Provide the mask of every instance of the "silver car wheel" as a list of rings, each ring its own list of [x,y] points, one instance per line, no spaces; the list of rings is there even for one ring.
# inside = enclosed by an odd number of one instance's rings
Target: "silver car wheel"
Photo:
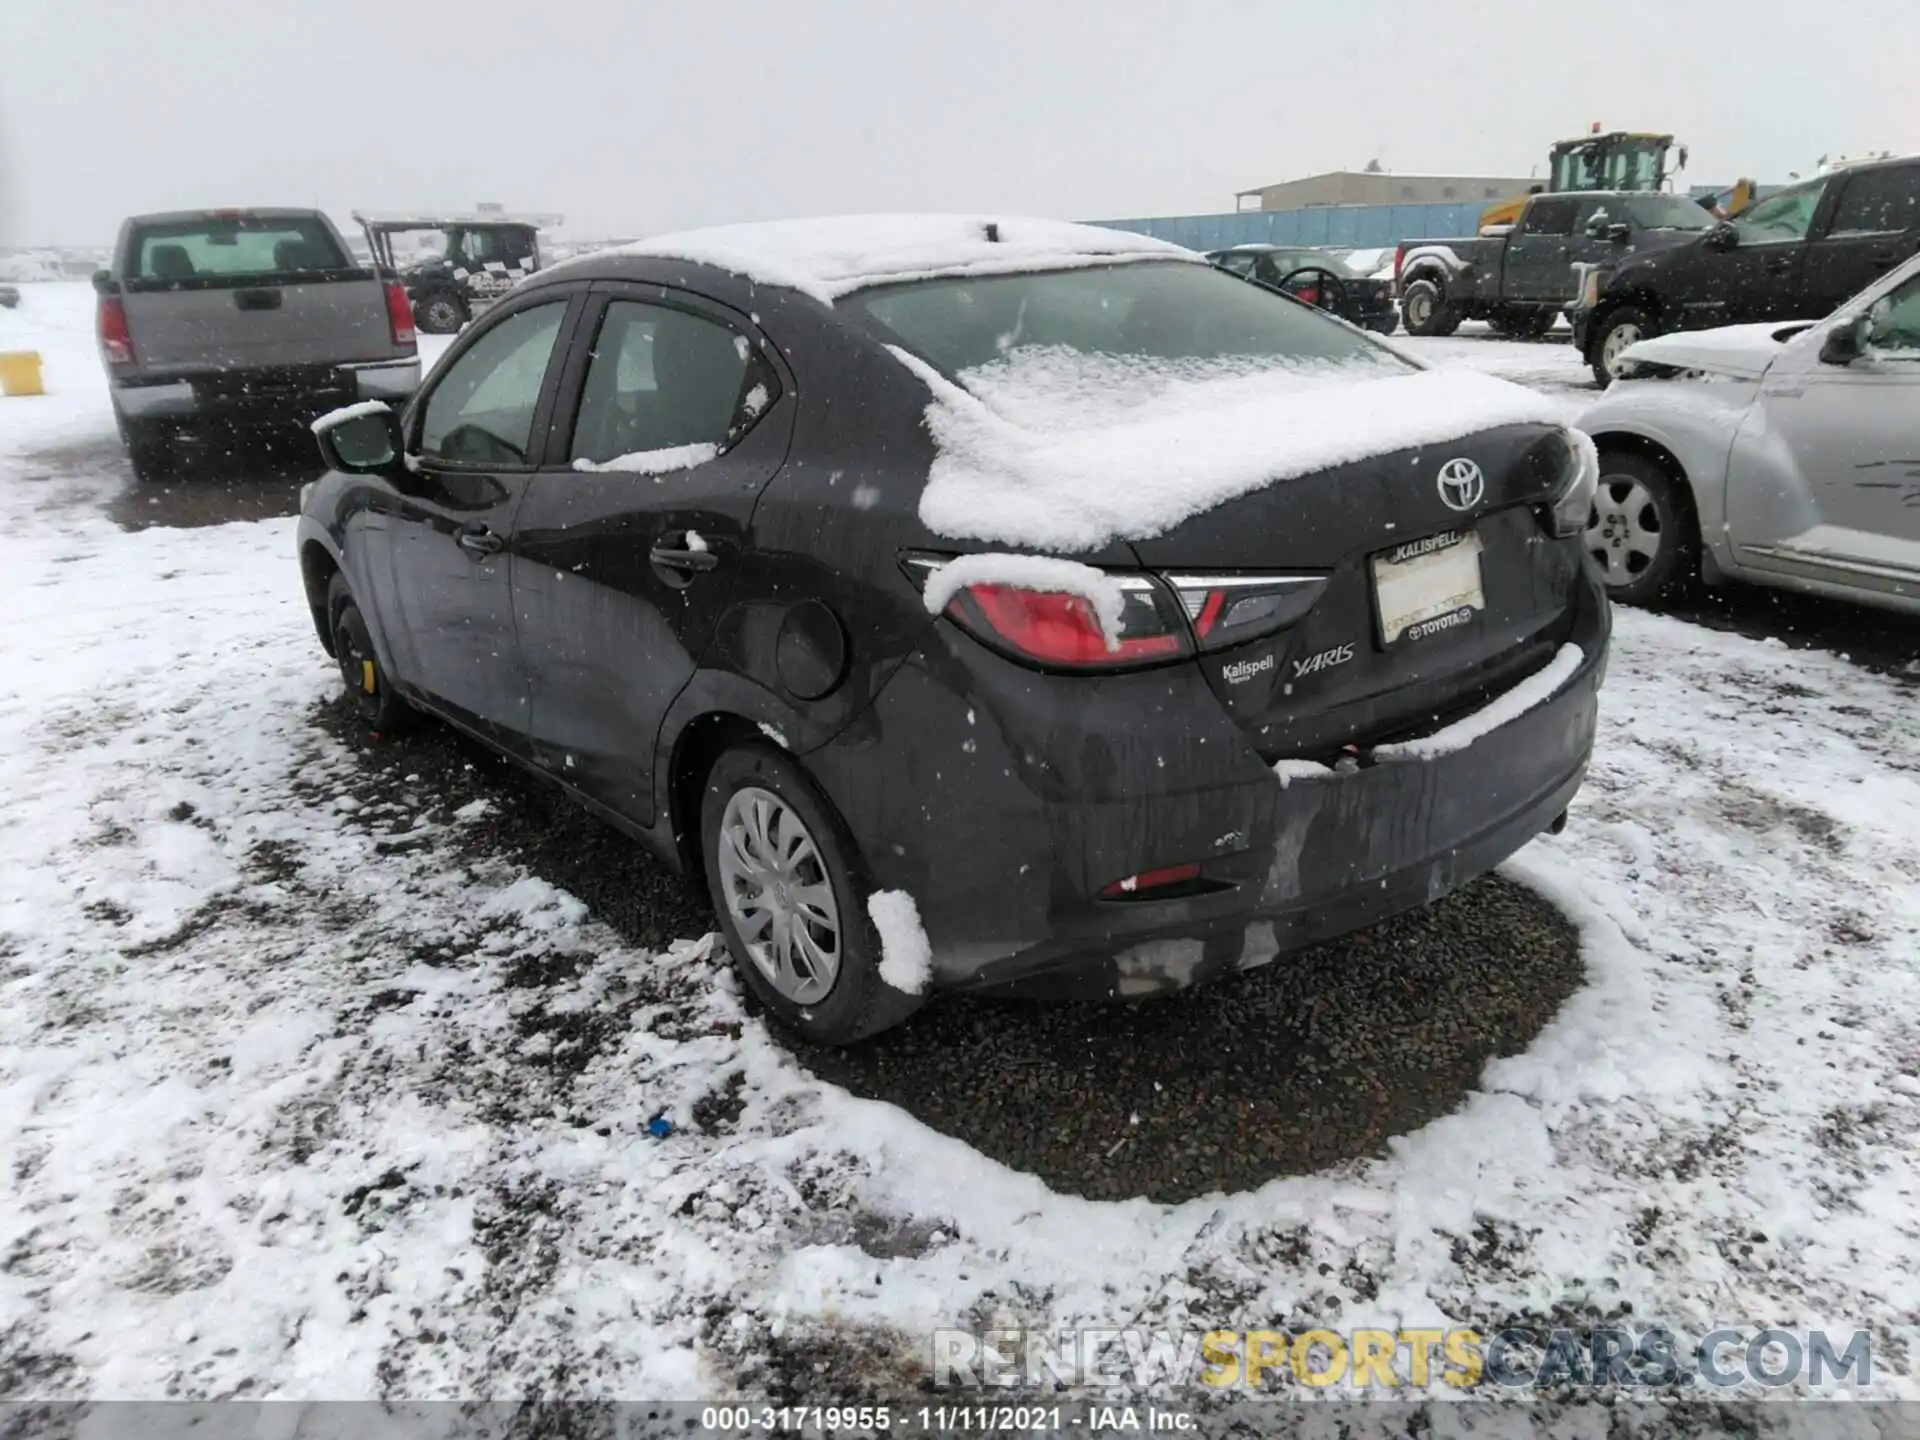
[[[1603,367],[1611,378],[1620,378],[1618,359],[1622,351],[1643,338],[1640,326],[1629,322],[1618,325],[1609,332],[1603,342],[1601,357]]]
[[[1664,541],[1660,515],[1651,491],[1638,479],[1625,474],[1601,475],[1585,534],[1585,545],[1610,589],[1630,584],[1656,560]]]
[[[1423,327],[1431,320],[1433,305],[1431,294],[1425,289],[1411,291],[1406,298],[1406,318],[1409,328]]]
[[[744,787],[729,797],[718,829],[716,862],[727,909],[750,960],[783,998],[802,1006],[825,999],[837,979],[842,953],[837,904],[821,853],[800,815],[777,794],[755,787]]]

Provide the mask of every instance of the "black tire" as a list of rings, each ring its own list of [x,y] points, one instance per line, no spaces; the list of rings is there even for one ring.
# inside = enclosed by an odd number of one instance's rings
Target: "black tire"
[[[1453,334],[1464,318],[1458,309],[1447,304],[1442,288],[1434,279],[1423,277],[1412,280],[1403,288],[1400,306],[1401,321],[1409,335],[1425,337],[1440,337]]]
[[[468,322],[469,312],[464,300],[453,291],[431,291],[414,304],[416,329],[429,334],[455,334]]]
[[[1638,308],[1627,306],[1611,312],[1599,325],[1592,336],[1589,353],[1591,369],[1597,384],[1604,389],[1618,376],[1615,361],[1618,351],[1634,341],[1651,338],[1661,332],[1650,315]]]
[[[394,733],[404,728],[415,712],[392,686],[381,665],[368,628],[343,575],[336,573],[328,583],[327,606],[335,658],[341,673],[347,701],[364,724],[377,735]]]
[[[1376,333],[1389,336],[1395,334],[1399,328],[1400,322],[1397,312],[1391,310],[1371,317],[1366,321],[1366,328]]]
[[[1637,451],[1610,449],[1601,453],[1600,476],[1583,544],[1613,601],[1650,607],[1683,594],[1698,578],[1700,541],[1697,516],[1688,484],[1653,459]]]
[[[847,828],[809,779],[783,751],[764,743],[746,742],[726,750],[711,769],[704,788],[700,817],[701,853],[711,901],[737,970],[751,992],[779,1022],[811,1042],[842,1047],[904,1021],[925,999],[896,989],[880,977],[881,945],[864,904],[870,891]],[[831,888],[837,915],[837,970],[825,995],[799,1003],[782,993],[749,952],[730,903],[720,857],[721,831],[729,802],[742,790],[767,791],[799,819],[817,854],[819,875]]]
[[[115,411],[116,421],[122,443],[136,481],[143,483],[157,483],[172,478],[177,472],[172,430],[161,423],[131,419]]]
[[[1513,338],[1524,340],[1535,340],[1550,332],[1560,312],[1550,309],[1531,308],[1513,312],[1509,331]]]

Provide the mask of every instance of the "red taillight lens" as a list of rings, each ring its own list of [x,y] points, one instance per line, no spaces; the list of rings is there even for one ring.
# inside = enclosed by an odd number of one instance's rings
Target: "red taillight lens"
[[[396,345],[411,346],[416,344],[415,324],[410,301],[403,285],[396,282],[387,282],[385,286],[386,303],[392,338]]]
[[[100,299],[97,316],[97,330],[99,347],[105,360],[111,364],[131,364],[136,360],[123,301],[117,295]]]
[[[1201,651],[1226,648],[1293,625],[1310,611],[1328,584],[1325,576],[1249,575],[1180,575],[1166,576],[1190,622]]]
[[[975,633],[1040,663],[1076,669],[1109,668],[1181,655],[1187,647],[1176,616],[1167,613],[1151,581],[1139,581],[1137,587],[1129,585],[1117,643],[1110,645],[1091,603],[1081,595],[1023,589],[1008,585],[978,584],[962,590],[947,607],[947,614]]]
[[[1188,863],[1141,872],[1110,883],[1099,891],[1099,898],[1110,900],[1138,897],[1143,891],[1153,891],[1198,880],[1201,875],[1201,866],[1197,863]]]
[[[1393,280],[1396,287],[1399,283],[1406,250],[1405,243],[1396,246],[1394,256]]]

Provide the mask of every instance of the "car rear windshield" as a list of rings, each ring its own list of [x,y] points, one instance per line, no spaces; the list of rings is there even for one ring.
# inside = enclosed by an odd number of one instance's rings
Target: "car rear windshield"
[[[342,270],[354,268],[326,227],[315,217],[265,217],[207,218],[151,224],[137,229],[132,241],[131,278],[168,280]]]
[[[1163,360],[1233,360],[1340,363],[1411,370],[1418,368],[1352,329],[1307,306],[1207,265],[1172,261],[1149,261],[993,276],[937,278],[859,291],[837,303],[951,377],[1027,346],[1062,347],[1083,353]]]

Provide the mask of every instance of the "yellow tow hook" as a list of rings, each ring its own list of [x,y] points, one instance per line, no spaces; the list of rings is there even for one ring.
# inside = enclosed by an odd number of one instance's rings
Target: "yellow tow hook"
[[[364,693],[371,695],[376,693],[375,663],[370,659],[362,659],[362,684]]]

